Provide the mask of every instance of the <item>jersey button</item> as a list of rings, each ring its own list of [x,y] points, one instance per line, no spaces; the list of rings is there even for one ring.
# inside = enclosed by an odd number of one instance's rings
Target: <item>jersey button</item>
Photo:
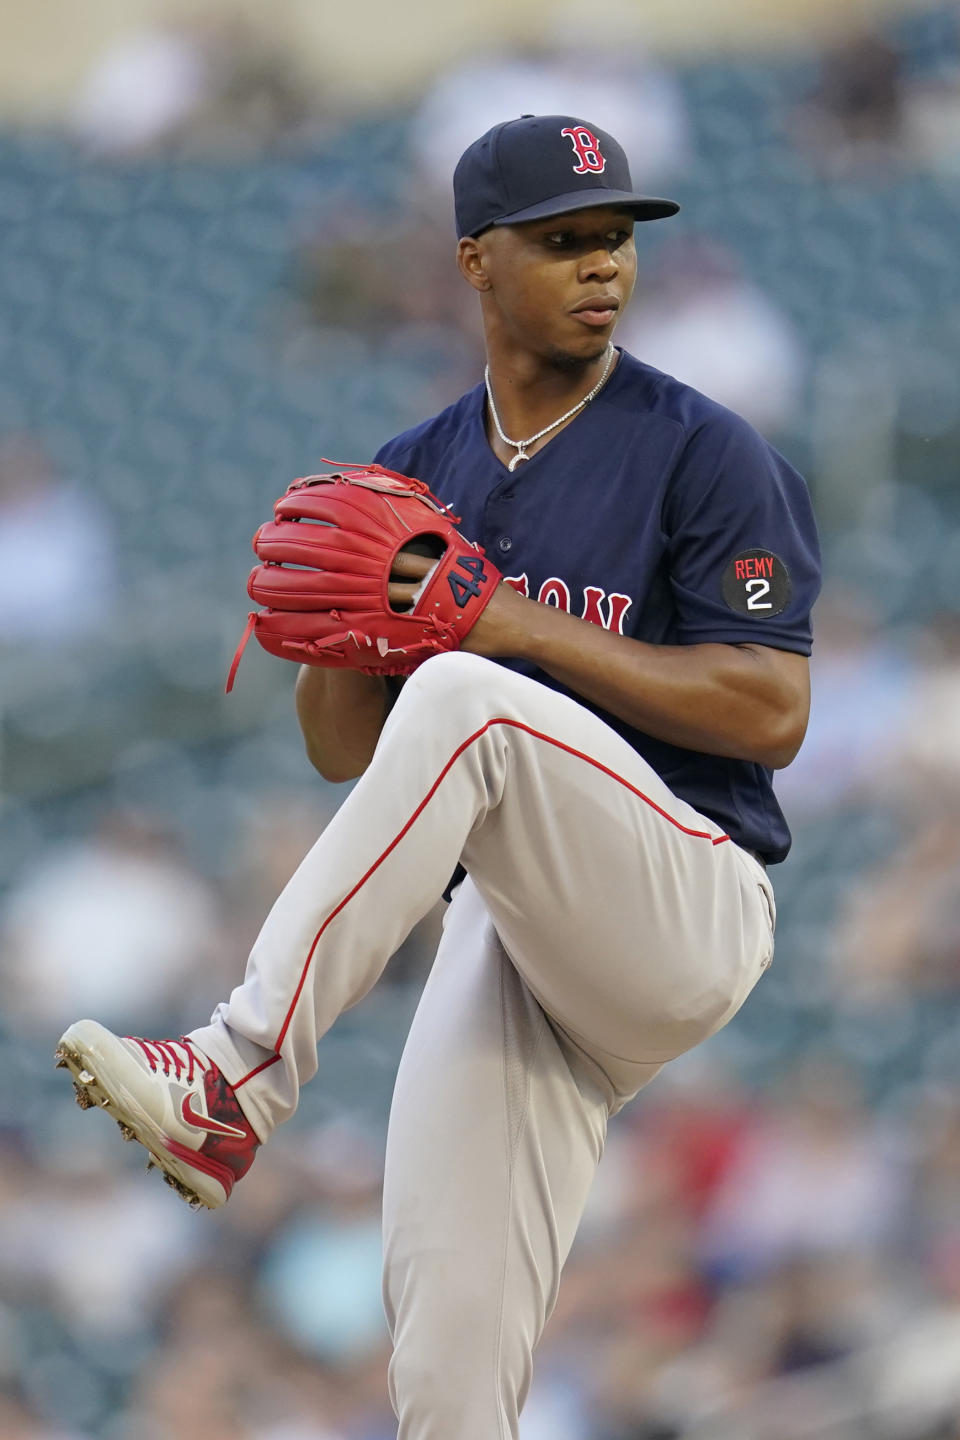
[[[501,536],[497,543],[497,547],[500,552],[504,554],[508,553],[512,548],[512,539],[508,536]]]

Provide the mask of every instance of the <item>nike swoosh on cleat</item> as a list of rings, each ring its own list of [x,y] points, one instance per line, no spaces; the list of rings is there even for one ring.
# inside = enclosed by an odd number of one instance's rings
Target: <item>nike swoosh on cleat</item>
[[[182,1102],[181,1109],[181,1114],[184,1120],[189,1124],[215,1134],[225,1135],[242,1139],[246,1138],[246,1131],[221,1122],[194,1109],[193,1104],[194,1095],[188,1091]]]

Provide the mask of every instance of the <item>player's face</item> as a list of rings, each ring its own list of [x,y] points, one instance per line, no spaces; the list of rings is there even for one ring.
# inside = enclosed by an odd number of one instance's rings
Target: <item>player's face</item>
[[[490,288],[485,308],[494,311],[497,324],[516,343],[555,362],[573,366],[595,358],[605,351],[619,317],[633,292],[636,276],[636,255],[633,238],[634,221],[629,212],[613,207],[599,207],[517,225],[494,227],[480,236],[477,242]]]

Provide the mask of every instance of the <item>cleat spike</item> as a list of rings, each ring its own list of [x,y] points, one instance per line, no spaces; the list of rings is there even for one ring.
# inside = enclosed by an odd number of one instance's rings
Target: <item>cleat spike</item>
[[[58,1069],[63,1068],[68,1068],[68,1064],[66,1058],[58,1050],[55,1054],[56,1066],[54,1067]]]
[[[136,1135],[131,1126],[121,1121],[117,1121],[118,1127],[124,1140],[128,1142],[136,1140]]]
[[[151,1157],[147,1162],[146,1169],[145,1173],[149,1174],[154,1168],[157,1168],[157,1164],[155,1160]]]
[[[198,1195],[170,1173],[164,1171],[163,1177],[166,1184],[171,1188],[194,1209],[207,1209]]]
[[[74,1081],[74,1087],[77,1103],[81,1109],[93,1108],[94,1102],[85,1089],[76,1081]]]

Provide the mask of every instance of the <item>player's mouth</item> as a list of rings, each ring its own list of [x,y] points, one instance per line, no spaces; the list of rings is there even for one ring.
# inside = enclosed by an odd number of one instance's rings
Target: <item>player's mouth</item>
[[[601,328],[612,323],[620,306],[620,298],[611,294],[602,294],[588,297],[572,308],[571,312],[579,321],[596,328]]]

